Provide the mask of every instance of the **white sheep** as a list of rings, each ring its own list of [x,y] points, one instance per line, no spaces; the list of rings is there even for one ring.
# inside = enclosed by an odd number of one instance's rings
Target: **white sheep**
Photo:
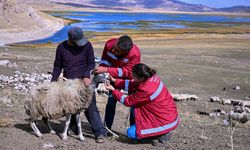
[[[46,123],[46,124],[51,134],[56,132],[51,128],[48,119],[57,119],[66,116],[66,121],[64,131],[60,135],[63,140],[67,139],[67,133],[70,122],[71,116],[72,114],[76,114],[77,125],[78,129],[78,135],[80,140],[84,142],[84,137],[83,137],[81,129],[80,112],[86,110],[91,102],[93,93],[93,88],[95,88],[99,82],[104,82],[105,79],[102,76],[98,75],[93,78],[91,86],[85,86],[82,80],[78,79],[55,82],[45,83],[31,89],[30,91],[30,95],[24,106],[25,108],[26,114],[30,116],[30,123],[31,127],[37,136],[41,137],[42,135],[34,122],[41,117],[46,118],[42,120]]]

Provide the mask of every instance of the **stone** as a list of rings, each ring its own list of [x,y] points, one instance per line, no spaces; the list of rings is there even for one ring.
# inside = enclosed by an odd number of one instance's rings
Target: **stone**
[[[10,62],[9,60],[0,60],[0,66],[2,66],[7,67]]]

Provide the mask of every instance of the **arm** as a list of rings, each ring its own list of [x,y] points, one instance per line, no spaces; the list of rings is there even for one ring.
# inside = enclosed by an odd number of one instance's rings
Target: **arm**
[[[109,67],[111,64],[110,59],[107,54],[108,50],[108,48],[107,43],[106,43],[103,51],[101,59],[100,66]]]
[[[52,78],[51,81],[57,81],[58,78],[62,70],[62,57],[61,50],[60,46],[61,44],[57,47],[56,52],[56,54],[54,62],[54,66],[52,74]]]
[[[115,87],[120,89],[124,89],[126,91],[131,91],[134,87],[134,81],[132,80],[126,80],[120,79],[116,79],[115,83]]]
[[[86,59],[87,57],[87,67],[85,72],[83,76],[83,78],[90,78],[90,71],[94,69],[95,67],[94,55],[93,48],[91,43],[90,43],[85,46],[89,46],[87,48]]]
[[[107,68],[107,72],[112,76],[116,78],[118,77],[121,78],[132,78],[132,67],[136,64],[140,63],[140,56],[133,55],[135,56],[132,56],[124,66],[120,67],[109,67]]]
[[[149,95],[145,92],[147,91],[139,90],[134,94],[127,96],[128,95],[123,95],[123,93],[122,93],[118,90],[113,90],[113,92],[112,92],[115,99],[123,104],[128,107],[131,106],[136,106],[143,105],[147,103],[151,102],[149,98]]]

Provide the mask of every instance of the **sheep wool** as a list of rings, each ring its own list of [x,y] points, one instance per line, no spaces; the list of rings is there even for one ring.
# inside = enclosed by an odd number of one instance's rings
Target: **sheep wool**
[[[93,90],[91,86],[86,86],[84,85],[82,80],[78,79],[73,79],[75,80],[69,80],[65,81],[55,82],[44,83],[38,86],[31,89],[29,97],[27,101],[25,101],[25,108],[26,114],[30,116],[30,120],[32,121],[37,119],[40,117],[45,117],[49,119],[57,119],[62,117],[66,115],[67,114],[76,114],[76,113],[81,111],[82,110],[86,110],[91,102],[91,98],[93,93]]]

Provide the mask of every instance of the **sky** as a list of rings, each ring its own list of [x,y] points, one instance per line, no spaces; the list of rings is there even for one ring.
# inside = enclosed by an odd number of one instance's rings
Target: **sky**
[[[229,7],[240,5],[246,6],[250,6],[250,0],[178,0],[180,1],[189,3],[198,4],[206,5],[206,6],[218,8]]]

